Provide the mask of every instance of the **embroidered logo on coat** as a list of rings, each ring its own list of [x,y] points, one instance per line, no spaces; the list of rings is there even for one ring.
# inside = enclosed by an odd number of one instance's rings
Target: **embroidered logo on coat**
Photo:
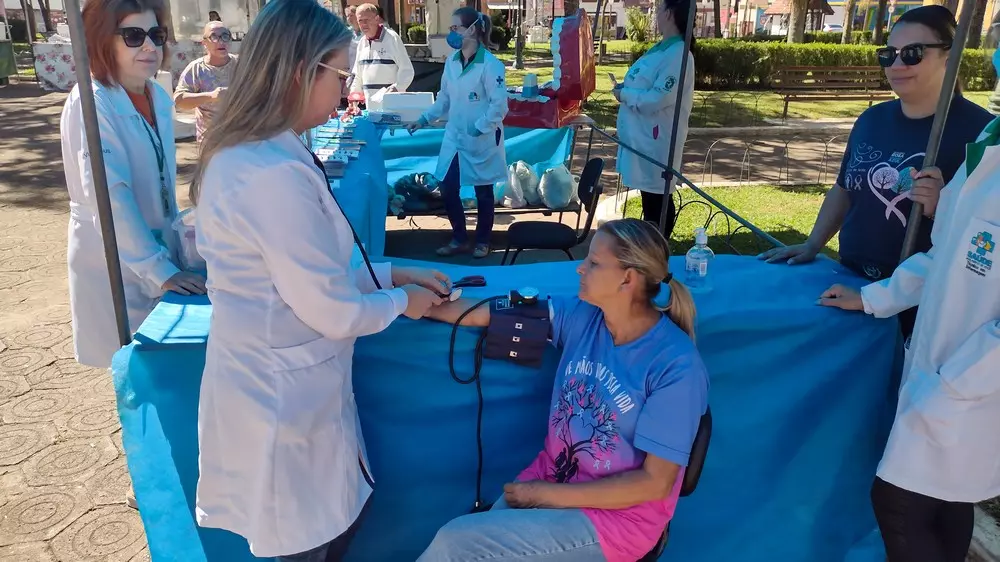
[[[667,93],[671,92],[676,85],[677,81],[675,77],[670,76],[666,79],[664,87]]]
[[[985,276],[992,268],[992,260],[987,257],[993,253],[996,243],[993,239],[992,233],[986,231],[982,231],[972,238],[971,243],[972,249],[967,252],[967,269],[981,276]]]

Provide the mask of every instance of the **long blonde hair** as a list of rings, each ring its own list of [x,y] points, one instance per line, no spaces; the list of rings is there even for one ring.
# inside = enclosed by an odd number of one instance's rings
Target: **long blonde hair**
[[[211,159],[219,151],[242,143],[265,140],[289,129],[302,117],[314,80],[321,69],[318,65],[349,45],[352,35],[345,23],[314,0],[271,0],[259,13],[243,41],[232,79],[203,140],[196,169],[189,193],[192,203],[197,204],[203,173]],[[300,71],[301,80],[295,96],[288,93]]]
[[[666,313],[670,319],[693,339],[695,338],[695,329],[696,309],[690,293],[684,285],[670,275],[668,263],[670,252],[669,244],[660,231],[648,222],[632,218],[608,221],[598,229],[613,239],[612,252],[623,268],[636,270],[646,281],[646,296],[651,307]],[[656,305],[652,300],[660,292],[660,285],[669,275],[671,294],[669,302],[663,307]]]

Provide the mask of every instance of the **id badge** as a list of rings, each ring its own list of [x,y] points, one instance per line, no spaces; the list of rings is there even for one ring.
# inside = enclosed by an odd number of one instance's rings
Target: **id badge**
[[[161,188],[160,192],[161,202],[163,209],[163,214],[166,219],[172,216],[172,207],[170,199],[170,195],[169,191],[164,183],[161,177]]]

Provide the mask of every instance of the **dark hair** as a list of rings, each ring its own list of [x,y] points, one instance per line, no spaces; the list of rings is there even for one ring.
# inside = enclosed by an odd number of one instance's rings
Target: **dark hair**
[[[682,37],[686,37],[687,26],[690,14],[692,2],[689,0],[663,0],[663,6],[664,10],[672,13],[676,25]],[[693,52],[695,42],[695,38],[692,32],[691,42],[690,46]]]
[[[475,29],[476,36],[478,40],[489,48],[495,47],[491,42],[492,23],[489,16],[483,14],[471,7],[466,6],[455,11],[453,15],[458,17],[463,27]]]
[[[957,29],[957,23],[955,17],[949,9],[941,5],[925,5],[909,10],[900,16],[893,27],[903,24],[919,24],[931,30],[937,37],[940,42],[950,45],[954,42]]]
[[[119,38],[118,27],[123,19],[131,15],[151,11],[155,14],[157,25],[167,27],[169,32],[164,4],[159,0],[86,0],[82,12],[82,17],[91,73],[96,80],[107,87],[119,82],[119,71],[115,53],[115,46]],[[169,56],[167,43],[161,47],[163,54],[163,65],[167,62]]]

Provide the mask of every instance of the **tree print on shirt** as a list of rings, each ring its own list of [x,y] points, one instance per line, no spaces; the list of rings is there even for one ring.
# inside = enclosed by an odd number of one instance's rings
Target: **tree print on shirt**
[[[610,470],[612,454],[621,438],[617,426],[618,412],[601,398],[601,383],[592,379],[572,377],[563,384],[551,420],[551,426],[563,446],[556,458],[551,476],[558,483],[570,482],[578,474],[581,462],[592,462],[594,470]],[[583,459],[585,454],[590,460]]]

